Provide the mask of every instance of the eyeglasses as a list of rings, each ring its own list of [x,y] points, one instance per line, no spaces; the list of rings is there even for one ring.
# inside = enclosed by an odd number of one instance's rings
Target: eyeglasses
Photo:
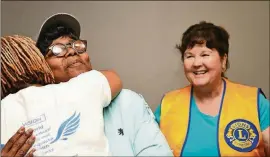
[[[48,48],[48,51],[50,51],[56,56],[64,56],[67,52],[69,47],[73,48],[77,53],[82,53],[86,52],[87,46],[87,41],[85,40],[76,40],[66,44],[58,43],[53,45]],[[49,52],[48,54],[50,54]]]

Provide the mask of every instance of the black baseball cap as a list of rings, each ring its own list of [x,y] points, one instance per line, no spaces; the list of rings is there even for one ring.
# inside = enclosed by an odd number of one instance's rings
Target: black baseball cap
[[[78,37],[80,37],[80,33],[81,29],[80,24],[76,18],[72,15],[67,13],[58,13],[51,16],[44,21],[39,31],[38,36],[36,41],[36,45],[38,45],[38,44],[43,38],[45,32],[52,27],[56,26],[57,25],[61,25],[65,27],[70,28],[74,31],[74,35]]]

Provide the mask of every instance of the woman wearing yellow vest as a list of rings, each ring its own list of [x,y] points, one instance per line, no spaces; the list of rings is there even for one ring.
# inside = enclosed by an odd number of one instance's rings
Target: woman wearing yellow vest
[[[184,88],[166,93],[155,113],[158,122],[175,156],[264,156],[269,155],[269,100],[267,100],[259,88],[244,85],[232,82],[223,75],[229,65],[228,61],[229,43],[229,35],[225,29],[212,23],[202,22],[201,23],[193,25],[186,30],[183,35],[181,44],[177,46],[181,53],[185,73],[186,77],[191,84]]]

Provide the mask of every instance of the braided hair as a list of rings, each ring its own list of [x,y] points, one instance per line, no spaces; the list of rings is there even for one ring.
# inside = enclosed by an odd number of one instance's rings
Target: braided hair
[[[18,91],[31,85],[36,84],[44,85],[54,83],[54,79],[53,74],[43,56],[39,50],[35,45],[35,42],[31,38],[17,35],[12,35],[14,36],[9,36],[1,37],[1,99],[2,99],[9,94],[14,93]]]

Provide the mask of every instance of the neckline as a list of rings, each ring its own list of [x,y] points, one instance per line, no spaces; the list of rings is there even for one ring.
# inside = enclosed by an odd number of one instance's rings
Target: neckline
[[[226,88],[226,82],[223,78],[222,80],[223,82],[223,86],[222,97],[220,102],[220,106],[218,114],[214,115],[214,116],[207,114],[204,113],[200,111],[198,107],[195,99],[193,95],[193,86],[191,90],[192,104],[196,105],[194,106],[197,112],[198,112],[202,115],[208,118],[214,119],[219,117],[221,110],[225,94]]]

